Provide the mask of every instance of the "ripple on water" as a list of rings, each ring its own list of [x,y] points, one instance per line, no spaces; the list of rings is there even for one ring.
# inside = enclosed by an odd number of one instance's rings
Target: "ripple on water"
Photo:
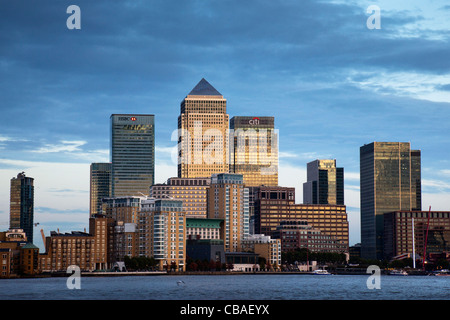
[[[383,300],[418,299],[422,300],[433,299],[450,299],[450,277],[403,277],[381,276],[381,289],[368,289],[366,283],[368,276],[361,275],[355,276],[328,276],[284,275],[235,275],[209,276],[144,276],[101,278],[86,277],[81,279],[81,290],[68,290],[66,284],[66,278],[24,279],[2,279],[0,283],[1,287],[0,294],[0,300],[14,299],[19,300],[92,299],[123,300],[127,299],[180,300],[221,300],[225,299],[240,300],[324,300],[328,299],[339,300]],[[184,281],[183,285],[176,284],[179,280]]]

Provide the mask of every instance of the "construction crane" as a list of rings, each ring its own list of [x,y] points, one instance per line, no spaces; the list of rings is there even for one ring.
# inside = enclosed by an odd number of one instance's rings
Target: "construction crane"
[[[41,231],[41,235],[43,240],[44,249],[46,252],[46,242],[45,238],[44,231],[43,229],[39,230]]]

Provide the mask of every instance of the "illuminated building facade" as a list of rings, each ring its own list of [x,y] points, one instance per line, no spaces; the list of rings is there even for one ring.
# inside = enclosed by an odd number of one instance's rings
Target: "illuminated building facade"
[[[210,178],[178,178],[174,177],[168,179],[166,183],[162,184],[157,184],[150,187],[150,197],[157,199],[170,199],[182,200],[184,209],[186,213],[186,217],[195,218],[206,218],[207,214],[206,207],[206,191],[210,183]]]
[[[336,167],[336,160],[316,160],[307,164],[307,182],[303,184],[303,204],[321,204],[340,205],[344,205],[344,169]]]
[[[92,163],[90,166],[90,216],[102,213],[102,199],[111,197],[111,163]]]
[[[321,234],[330,236],[341,243],[347,253],[349,244],[349,225],[347,217],[346,207],[341,205],[308,205],[295,203],[295,188],[285,187],[267,187],[261,186],[255,204],[255,233],[268,235],[272,236],[276,231],[282,221],[297,220],[304,220],[313,228],[319,230]]]
[[[140,246],[142,249],[139,255],[154,257],[159,263],[159,269],[161,270],[174,267],[178,270],[185,271],[186,267],[186,216],[183,207],[183,203],[181,200],[165,199],[148,199],[142,201],[142,207],[139,228]]]
[[[210,177],[212,174],[219,173],[229,172],[228,157],[228,142],[229,116],[226,112],[226,99],[213,87],[203,78],[186,97],[181,103],[181,111],[178,121],[179,136],[178,153],[178,177],[185,178]]]
[[[278,186],[278,136],[274,128],[274,117],[253,117],[235,116],[230,121],[230,136],[231,140],[230,147],[230,173],[242,174],[244,179],[244,183],[246,187],[255,187],[263,185],[270,186]]]
[[[224,173],[220,174],[212,175],[211,182],[207,192],[207,210],[209,219],[219,219],[223,220],[223,225],[221,237],[224,241],[225,252],[234,252],[241,251],[241,243],[249,234],[248,189],[244,187],[242,174],[228,174]]]
[[[10,229],[21,229],[25,232],[28,242],[33,243],[34,212],[34,179],[26,176],[23,171],[16,176],[12,178],[10,182]]]

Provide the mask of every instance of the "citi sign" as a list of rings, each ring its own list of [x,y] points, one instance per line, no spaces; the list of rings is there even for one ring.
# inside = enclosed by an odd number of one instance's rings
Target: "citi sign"
[[[133,121],[136,121],[137,119],[137,118],[133,116],[134,117],[125,117],[121,116],[123,117],[118,117],[118,120],[121,121],[131,121],[129,120]]]
[[[258,125],[260,123],[260,119],[257,117],[252,118],[254,119],[249,120],[249,124],[252,125]]]

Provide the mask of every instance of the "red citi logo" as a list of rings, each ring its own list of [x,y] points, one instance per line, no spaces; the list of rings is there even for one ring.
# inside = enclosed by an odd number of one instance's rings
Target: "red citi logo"
[[[258,117],[254,117],[253,119],[249,120],[249,124],[254,125],[258,125],[260,120]]]

